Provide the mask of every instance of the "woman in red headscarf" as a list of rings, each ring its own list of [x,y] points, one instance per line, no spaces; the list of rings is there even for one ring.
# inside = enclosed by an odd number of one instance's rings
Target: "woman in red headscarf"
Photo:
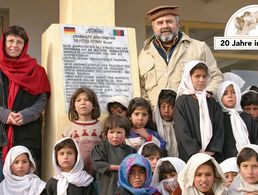
[[[3,34],[0,41],[0,119],[0,149],[2,149],[2,158],[3,162],[8,151],[12,146],[19,145],[27,146],[37,162],[40,158],[41,144],[41,127],[42,121],[40,117],[47,103],[47,100],[50,94],[50,85],[44,68],[37,64],[36,59],[32,58],[27,54],[29,41],[27,34],[23,27],[15,26],[10,26]]]

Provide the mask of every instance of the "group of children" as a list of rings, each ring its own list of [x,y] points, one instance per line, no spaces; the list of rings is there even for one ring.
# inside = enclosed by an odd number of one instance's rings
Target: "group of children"
[[[219,165],[213,157],[205,153],[198,153],[191,156],[187,163],[176,157],[167,157],[159,159],[153,174],[150,162],[143,155],[136,153],[127,155],[120,163],[114,164],[113,168],[119,164],[119,168],[111,170],[112,165],[108,166],[106,171],[101,170],[103,178],[99,178],[108,181],[104,185],[109,192],[103,190],[100,194],[110,194],[123,195],[137,194],[156,195],[162,194],[167,195],[240,195],[252,194],[253,195],[258,193],[258,145],[250,144],[241,149],[236,158],[232,158]],[[16,146],[11,149],[7,155],[3,170],[5,178],[0,185],[0,194],[7,195],[11,194],[34,195],[40,195],[86,194],[90,195],[99,194],[94,184],[94,178],[84,170],[84,164],[78,147],[75,141],[71,138],[67,137],[58,141],[54,147],[53,154],[53,166],[56,174],[51,178],[46,183],[33,173],[35,170],[35,163],[29,150],[23,146]],[[114,172],[119,176],[116,178]]]
[[[109,195],[144,194],[193,195],[203,194],[208,195],[258,193],[258,145],[258,125],[257,120],[258,112],[257,93],[254,89],[243,94],[242,100],[239,86],[232,81],[224,81],[218,88],[217,95],[205,90],[209,79],[209,66],[202,61],[192,61],[186,64],[177,93],[172,90],[164,89],[159,95],[158,101],[153,111],[149,102],[143,98],[134,98],[129,101],[123,96],[112,97],[107,104],[108,115],[103,123],[97,119],[101,116],[97,96],[93,90],[85,87],[77,89],[71,98],[68,115],[70,123],[64,131],[63,138],[56,143],[52,156],[55,175],[45,183],[32,173],[36,167],[30,153],[26,148],[18,146],[12,148],[8,154],[4,169],[5,180],[0,184],[0,194],[45,194],[49,195],[60,194],[105,194]],[[229,161],[229,167],[238,167],[233,169],[226,168]],[[250,114],[242,112],[242,108]],[[232,156],[237,158],[232,161]],[[222,162],[220,166],[217,162]]]

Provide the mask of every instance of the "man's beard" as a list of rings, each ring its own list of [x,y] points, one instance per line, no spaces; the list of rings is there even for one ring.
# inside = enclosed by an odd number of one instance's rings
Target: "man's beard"
[[[173,33],[170,29],[169,31],[167,30],[163,30],[159,35],[155,35],[157,39],[159,39],[161,42],[166,43],[172,42],[174,38],[178,35],[178,31],[174,32]],[[170,33],[168,34],[163,34],[163,32]]]

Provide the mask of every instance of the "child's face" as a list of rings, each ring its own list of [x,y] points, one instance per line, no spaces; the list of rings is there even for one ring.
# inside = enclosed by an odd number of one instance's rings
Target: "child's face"
[[[140,108],[136,108],[133,112],[131,116],[131,120],[134,128],[138,129],[139,128],[145,128],[146,125],[148,121],[149,117],[149,115],[147,109],[139,107]]]
[[[251,115],[254,120],[256,120],[258,117],[258,105],[252,104],[250,105],[248,105],[244,106],[243,110]]]
[[[212,167],[209,165],[203,164],[198,167],[195,173],[194,180],[194,185],[197,190],[203,193],[209,192],[211,190],[214,180],[214,173]]]
[[[86,93],[85,92],[81,92],[83,93],[78,94],[75,100],[75,109],[78,114],[79,118],[79,120],[86,117],[91,118],[91,114],[93,109],[93,104],[89,101]]]
[[[116,103],[112,103],[109,109],[111,113],[111,114],[115,114],[127,117],[127,110],[122,106],[120,105],[122,104]]]
[[[125,130],[124,128],[116,127],[112,129],[109,129],[107,133],[107,138],[109,143],[115,146],[118,146],[122,144],[125,140]]]
[[[226,172],[228,173],[224,173],[225,179],[225,186],[228,188],[231,184],[234,178],[236,177],[238,173],[236,172]]]
[[[194,88],[196,91],[201,91],[206,88],[208,77],[208,76],[205,70],[201,69],[196,69],[191,76],[191,80]]]
[[[165,102],[161,102],[160,107],[160,114],[162,119],[168,122],[171,121],[172,121],[173,117],[173,110],[174,106],[170,104]]]
[[[224,106],[228,108],[234,108],[236,104],[236,96],[235,91],[233,87],[233,85],[229,85],[225,90],[224,92],[221,100]]]
[[[176,172],[172,172],[170,173],[162,173],[161,178],[162,176],[162,180],[171,179],[177,176],[177,173]]]
[[[152,171],[152,173],[154,173],[156,166],[157,163],[160,158],[161,158],[159,154],[154,154],[156,155],[152,155],[148,157],[146,157],[149,161],[151,165]]]
[[[142,167],[137,165],[135,165],[131,167],[130,172],[129,170],[128,180],[132,187],[137,188],[139,188],[143,186],[145,182],[146,178],[146,175],[145,168]]]
[[[69,147],[65,147],[61,149],[57,152],[57,159],[58,163],[61,168],[62,171],[65,172],[69,172],[74,166],[76,159],[76,155],[74,149],[73,149]]]
[[[11,169],[11,173],[17,176],[23,176],[29,173],[30,166],[30,162],[28,156],[24,153],[19,155],[18,155],[13,162],[10,168]]]
[[[240,164],[240,173],[243,178],[247,183],[252,184],[256,184],[258,181],[258,162],[256,160],[255,156],[254,156],[249,159],[250,160],[245,161]]]

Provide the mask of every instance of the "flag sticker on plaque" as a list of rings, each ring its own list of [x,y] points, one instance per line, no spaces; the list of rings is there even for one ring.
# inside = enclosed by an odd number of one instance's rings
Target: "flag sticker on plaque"
[[[64,27],[64,33],[67,34],[75,34],[75,27]]]
[[[124,36],[124,30],[113,29],[113,36]]]

